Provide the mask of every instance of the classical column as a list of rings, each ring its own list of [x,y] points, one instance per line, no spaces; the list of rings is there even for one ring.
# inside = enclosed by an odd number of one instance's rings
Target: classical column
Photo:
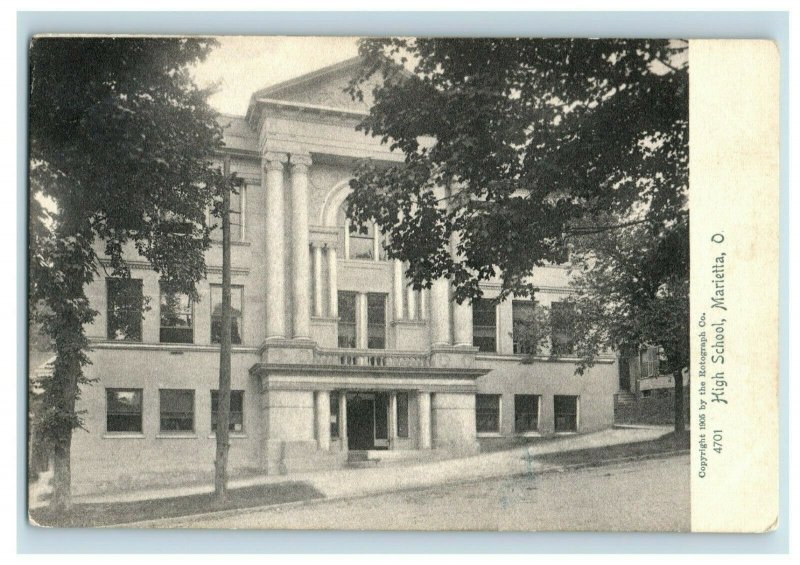
[[[374,222],[372,223],[373,231],[373,256],[375,261],[379,261],[381,249],[381,244],[379,234],[379,229],[376,223]]]
[[[314,298],[313,302],[314,308],[313,312],[315,317],[319,317],[323,316],[322,299],[322,248],[317,245],[313,245],[313,265],[314,281],[313,285],[314,291]]]
[[[283,184],[284,164],[287,160],[287,154],[268,153],[264,156],[263,165],[266,175],[266,206],[267,210],[266,231],[266,241],[267,261],[266,276],[267,298],[266,302],[267,312],[267,338],[285,338],[285,317],[284,270],[285,266],[284,249],[284,189]]]
[[[416,292],[413,287],[409,285],[407,288],[407,298],[408,320],[416,320]]]
[[[450,345],[449,291],[447,279],[437,279],[432,283],[431,292],[431,333],[432,345]]]
[[[462,304],[453,300],[453,340],[455,346],[473,346],[473,331],[472,306],[470,302],[465,300]],[[455,233],[451,236],[451,255],[458,261],[458,255],[457,248],[459,240],[459,235]]]
[[[367,293],[357,293],[357,318],[358,322],[356,327],[357,331],[357,347],[360,349],[367,349],[368,345],[368,318],[367,297]]]
[[[327,247],[328,267],[328,279],[329,301],[329,316],[332,318],[338,318],[338,286],[337,263],[337,252],[335,247]]]
[[[347,433],[347,400],[345,391],[339,391],[339,401],[338,422],[339,436],[342,450],[347,450],[348,446]]]
[[[393,262],[393,288],[394,320],[399,320],[403,319],[403,270],[401,261],[395,259]]]
[[[427,320],[428,316],[428,304],[427,306],[428,290],[426,289],[421,289],[419,294],[420,306],[420,320]]]
[[[347,260],[350,259],[350,251],[349,253],[350,245],[350,222],[349,218],[345,218],[344,229],[344,240],[343,259]]]
[[[431,449],[431,393],[421,391],[417,393],[418,405],[418,428],[419,438],[418,445],[419,449]]]
[[[388,428],[389,447],[394,449],[397,437],[397,392],[394,391],[390,392],[389,401]]]
[[[309,237],[308,214],[308,168],[311,163],[310,156],[292,154],[290,159],[291,171],[292,211],[292,276],[293,338],[310,338],[309,323]]]
[[[328,451],[330,447],[330,395],[329,391],[316,391],[315,396],[316,435],[319,450]]]
[[[473,346],[473,330],[472,307],[468,300],[463,303],[459,304],[453,301],[453,323],[454,345],[459,346]]]

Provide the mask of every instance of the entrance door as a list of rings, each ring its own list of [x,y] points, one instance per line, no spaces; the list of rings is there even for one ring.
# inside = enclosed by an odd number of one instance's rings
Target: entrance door
[[[351,450],[369,450],[374,448],[374,436],[375,404],[373,395],[362,395],[356,394],[347,398],[347,424],[348,448]]]

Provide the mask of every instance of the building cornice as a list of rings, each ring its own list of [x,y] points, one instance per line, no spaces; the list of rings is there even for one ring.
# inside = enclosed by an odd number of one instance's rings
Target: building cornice
[[[220,348],[219,344],[182,344],[154,343],[108,340],[103,338],[93,337],[89,337],[90,344],[92,349],[123,350],[137,350],[173,352],[219,352]],[[259,347],[239,346],[234,345],[232,348],[232,353],[251,354],[259,354]]]
[[[131,270],[154,270],[149,262],[140,260],[126,260],[125,263]],[[231,274],[234,276],[245,276],[249,274],[250,270],[245,268],[239,268],[231,267]],[[206,269],[208,274],[222,274],[222,266],[207,266]],[[106,258],[101,258],[99,263],[105,267],[111,267],[111,260]],[[237,246],[250,246],[250,242],[232,242],[232,245]]]
[[[328,365],[312,363],[304,364],[258,363],[251,367],[250,374],[259,377],[273,374],[279,375],[336,376],[346,375],[371,376],[388,376],[418,378],[473,380],[487,374],[491,369],[467,368],[421,367],[362,366],[356,365]]]

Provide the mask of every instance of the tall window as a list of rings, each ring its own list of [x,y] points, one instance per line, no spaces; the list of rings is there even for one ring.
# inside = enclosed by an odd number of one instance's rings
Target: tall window
[[[386,294],[370,293],[367,296],[367,343],[369,349],[385,349],[386,341]]]
[[[231,286],[231,342],[234,344],[241,344],[242,327],[243,321],[242,311],[243,293],[243,287],[239,286]],[[222,327],[222,285],[211,285],[211,339],[212,343],[220,343]]]
[[[499,433],[500,429],[500,395],[476,394],[476,429],[478,433]]]
[[[107,432],[142,432],[142,389],[121,389],[107,388],[106,395],[107,404],[106,408]]]
[[[554,398],[554,427],[556,432],[572,432],[577,431],[578,401],[578,396],[562,396],[556,395]]]
[[[244,410],[244,390],[230,390],[230,408],[229,431],[236,432],[242,432],[244,429],[244,420],[243,416]],[[216,433],[218,420],[219,390],[211,390],[211,431]]]
[[[191,299],[188,295],[176,293],[167,293],[162,290],[160,300],[160,341],[166,343],[193,343],[193,307]]]
[[[330,425],[330,438],[339,438],[339,391],[331,391],[329,395],[329,411],[330,417],[329,421]]]
[[[514,300],[512,304],[513,328],[513,352],[516,354],[533,354],[537,352],[538,342],[537,328],[535,322],[535,302],[528,300]]]
[[[396,396],[397,408],[396,423],[397,421],[397,436],[400,438],[409,438],[409,416],[408,412],[409,402],[409,395],[405,392],[398,392]]]
[[[337,224],[339,228],[339,243],[341,248],[347,250],[344,259],[376,260],[387,260],[386,253],[384,247],[385,238],[376,228],[373,222],[369,221],[360,226],[352,225],[346,216],[346,207],[342,206],[337,215]],[[375,254],[376,246],[378,251],[377,258]]]
[[[492,352],[496,351],[496,308],[494,303],[486,299],[478,299],[473,302],[473,345],[479,348],[480,351],[488,352]]]
[[[190,432],[194,431],[194,390],[182,389],[160,389],[160,431],[165,432],[179,431],[182,432]]]
[[[338,346],[341,348],[354,348],[357,346],[356,337],[356,292],[350,292],[342,291],[338,293],[338,311],[339,315],[338,328]]]
[[[238,194],[231,192],[230,197],[230,217],[231,241],[242,241],[243,237],[243,211],[244,193],[245,187],[239,187]],[[212,232],[212,239],[222,241],[222,223],[221,218],[212,215],[210,219],[210,225],[216,227]]]
[[[142,283],[141,279],[107,278],[107,339],[114,340],[142,341],[142,310],[143,302]]]
[[[552,344],[551,353],[555,355],[565,355],[574,353],[574,304],[566,302],[554,302],[551,306],[550,317],[552,336]]]
[[[370,221],[362,226],[353,228],[349,231],[349,259],[362,259],[371,260],[375,258],[374,253],[374,247],[375,231],[374,226]]]
[[[537,395],[514,395],[515,411],[514,415],[515,423],[515,432],[518,433],[532,432],[538,430],[539,401],[540,397]]]

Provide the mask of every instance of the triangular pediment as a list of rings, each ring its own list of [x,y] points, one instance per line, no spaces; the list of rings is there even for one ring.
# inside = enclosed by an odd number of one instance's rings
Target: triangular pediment
[[[372,102],[372,90],[382,77],[376,72],[363,87],[365,101],[353,100],[345,90],[352,79],[357,75],[363,63],[360,57],[356,57],[260,90],[253,94],[253,100],[264,99],[269,99],[350,111],[367,112]]]

